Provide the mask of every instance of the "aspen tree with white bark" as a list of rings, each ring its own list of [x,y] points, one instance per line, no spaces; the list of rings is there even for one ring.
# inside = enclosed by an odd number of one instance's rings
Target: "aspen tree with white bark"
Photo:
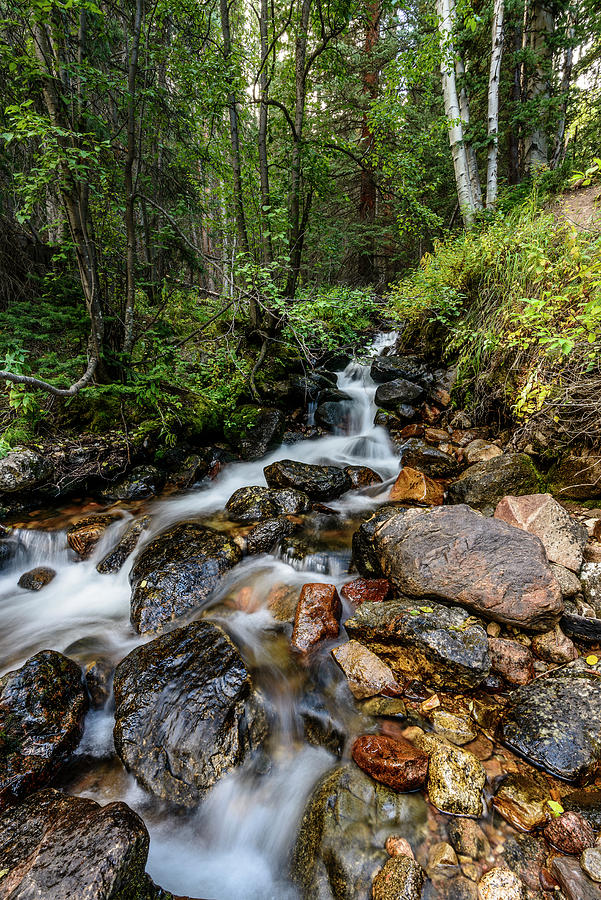
[[[488,147],[487,170],[486,201],[487,208],[492,209],[496,206],[498,190],[498,151],[499,129],[499,89],[504,36],[504,0],[495,0],[494,7],[492,30],[492,50],[489,79],[488,94]]]
[[[437,8],[441,45],[441,64],[442,86],[446,117],[448,122],[449,134],[459,204],[465,226],[470,227],[473,221],[476,209],[471,184],[467,149],[457,87],[453,34],[455,18],[455,7],[454,0],[437,0]]]

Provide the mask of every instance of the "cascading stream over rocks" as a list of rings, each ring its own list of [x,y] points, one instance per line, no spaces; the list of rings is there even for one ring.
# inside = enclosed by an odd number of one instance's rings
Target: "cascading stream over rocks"
[[[595,842],[601,825],[601,792],[595,784],[601,756],[598,701],[601,577],[586,512],[561,505],[548,493],[536,459],[510,450],[490,432],[459,423],[450,401],[453,373],[396,351],[397,335],[391,332],[341,372],[318,374],[306,420],[322,434],[282,445],[258,459],[196,469],[201,479],[193,489],[148,500],[165,483],[165,475],[149,466],[132,474],[134,489],[106,489],[103,505],[39,518],[0,537],[0,597],[4,627],[0,635],[0,897],[97,898],[101,900],[168,900],[172,895],[207,900],[545,900],[559,884],[566,900],[601,896],[601,854]],[[240,454],[252,457],[252,434]],[[10,487],[20,471],[11,461]]]

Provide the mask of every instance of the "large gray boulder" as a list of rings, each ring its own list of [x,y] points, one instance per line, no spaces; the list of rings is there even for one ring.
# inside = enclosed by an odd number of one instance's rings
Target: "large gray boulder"
[[[291,488],[305,493],[313,500],[325,501],[335,499],[352,487],[351,479],[343,469],[335,466],[310,464],[286,459],[272,463],[264,468],[264,475],[269,486],[277,488]]]
[[[360,527],[361,536],[353,541],[354,559],[361,573],[384,575],[403,594],[418,598],[431,598],[466,607],[478,615],[506,624],[538,631],[546,631],[554,627],[563,611],[563,600],[559,585],[552,572],[541,539],[499,520],[485,517],[464,505],[440,507],[427,511],[398,511],[395,515],[388,507]]]
[[[0,895],[11,900],[30,900],[34,898],[58,900],[158,900],[168,896],[155,886],[144,871],[149,850],[149,835],[141,818],[123,802],[114,802],[102,807],[93,800],[70,796],[50,788],[33,795],[20,805],[9,807],[0,818]]]
[[[370,900],[374,876],[389,858],[384,848],[388,836],[393,834],[407,839],[415,847],[422,841],[427,831],[427,808],[422,793],[402,794],[391,790],[372,779],[351,763],[326,774],[316,786],[305,807],[292,857],[292,876],[303,900]]]
[[[496,507],[495,517],[540,538],[545,548],[549,561],[578,573],[583,563],[583,552],[588,540],[588,532],[585,526],[572,516],[549,494],[505,496]]]
[[[145,788],[162,798],[186,806],[195,805],[218,779],[245,761],[251,753],[261,745],[267,730],[265,711],[254,690],[250,674],[238,650],[220,627],[202,620],[177,629],[135,649],[117,667],[114,678],[115,718],[114,738],[116,751],[125,765]]]
[[[426,604],[404,598],[379,602],[364,602],[344,625],[349,636],[367,647],[390,666],[397,677],[418,678],[438,688],[448,689],[475,688],[486,678],[491,670],[486,630],[471,618],[465,610],[459,607],[449,607],[430,601]]]
[[[508,453],[471,465],[448,489],[448,498],[450,503],[467,504],[478,509],[488,515],[492,515],[499,501],[506,495],[534,494],[540,492],[542,485],[541,479],[530,457],[523,453]]]
[[[131,607],[131,622],[139,633],[155,631],[205,601],[220,581],[224,573],[235,565],[242,557],[241,549],[227,535],[195,522],[182,522],[161,533],[149,543],[135,561],[129,577],[132,586]]]

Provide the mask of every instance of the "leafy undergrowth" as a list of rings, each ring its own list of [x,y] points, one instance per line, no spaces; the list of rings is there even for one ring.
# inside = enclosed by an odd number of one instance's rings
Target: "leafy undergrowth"
[[[157,445],[170,446],[183,439],[200,441],[221,436],[240,405],[253,401],[250,377],[260,351],[261,337],[253,336],[244,300],[224,308],[224,298],[207,299],[194,290],[165,292],[155,307],[138,297],[140,316],[132,365],[123,366],[119,354],[107,348],[103,378],[66,402],[15,385],[0,387],[0,455],[37,439],[68,434],[122,432],[136,443],[150,437]],[[309,293],[278,311],[286,322],[280,334],[269,343],[268,352],[253,378],[259,394],[269,395],[271,386],[335,350],[348,350],[362,345],[382,303],[368,290],[327,288]],[[38,376],[64,387],[77,378],[84,368],[88,324],[75,289],[65,290],[59,317],[56,313],[56,283],[52,285],[52,300],[43,294],[33,302],[12,304],[0,312],[0,368]]]
[[[598,231],[585,230],[543,209],[531,198],[507,215],[499,214],[490,224],[438,245],[433,254],[424,256],[421,266],[391,289],[390,299],[395,315],[407,324],[403,335],[406,347],[422,346],[458,363],[458,376],[454,400],[470,409],[476,421],[496,419],[522,424],[524,437],[540,444],[581,442],[597,445],[601,444],[601,419],[597,413],[601,386],[601,236]]]

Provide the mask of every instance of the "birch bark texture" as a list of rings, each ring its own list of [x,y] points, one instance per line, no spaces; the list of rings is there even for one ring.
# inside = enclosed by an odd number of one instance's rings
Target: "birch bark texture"
[[[461,113],[457,87],[455,63],[455,52],[453,38],[453,29],[455,17],[455,7],[454,0],[437,0],[437,11],[439,26],[441,49],[441,66],[442,86],[446,117],[448,123],[450,144],[453,161],[458,200],[465,226],[470,227],[474,219],[475,207],[470,181],[468,156],[464,133],[464,125]]]
[[[498,142],[499,120],[499,87],[504,38],[504,0],[495,0],[492,27],[492,49],[488,90],[488,125],[487,129],[488,137],[486,203],[487,209],[493,209],[496,205],[498,190]]]

